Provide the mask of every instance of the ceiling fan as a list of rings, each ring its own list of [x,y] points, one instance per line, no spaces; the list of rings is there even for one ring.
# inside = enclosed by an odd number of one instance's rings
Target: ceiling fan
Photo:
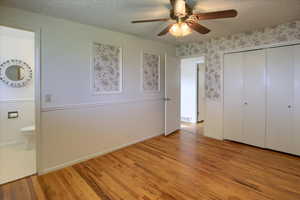
[[[213,12],[201,13],[194,14],[193,10],[188,4],[185,0],[170,0],[171,7],[170,12],[170,18],[149,19],[143,20],[136,20],[131,23],[141,23],[152,22],[163,21],[176,20],[176,23],[170,24],[157,35],[162,36],[167,34],[169,31],[173,35],[177,37],[181,37],[190,34],[193,30],[201,34],[206,34],[210,32],[210,30],[198,23],[199,21],[213,19],[228,18],[237,17],[237,11],[233,9]]]

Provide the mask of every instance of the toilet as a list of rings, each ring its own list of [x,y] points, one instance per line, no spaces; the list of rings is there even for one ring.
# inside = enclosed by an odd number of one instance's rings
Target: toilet
[[[25,147],[28,150],[32,150],[34,148],[35,144],[35,126],[27,126],[29,127],[25,127],[20,129],[20,133],[24,136],[26,140]]]

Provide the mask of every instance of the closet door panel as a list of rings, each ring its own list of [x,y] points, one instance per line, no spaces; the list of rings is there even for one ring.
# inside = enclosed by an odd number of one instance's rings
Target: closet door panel
[[[244,109],[243,128],[244,142],[251,145],[262,147],[264,147],[265,143],[266,121],[266,84],[266,61],[265,50],[258,50],[254,51],[244,52],[244,63],[243,67],[244,73]]]
[[[233,54],[228,54],[224,55],[224,138],[227,139],[242,142],[242,117],[243,119],[242,110],[243,85],[243,68],[242,70],[243,62],[243,53],[235,53]]]
[[[294,81],[293,68],[293,47],[281,47],[277,48],[271,48],[267,50],[267,59],[268,87],[267,106],[268,110],[267,119],[267,133],[266,142],[267,148],[280,151],[286,152],[290,152],[291,147],[292,129],[292,113],[291,108],[293,100]]]
[[[295,154],[300,155],[300,45],[296,45],[298,46],[294,46],[294,101],[293,118],[294,116],[293,125],[293,129],[292,148],[293,146],[292,153]]]

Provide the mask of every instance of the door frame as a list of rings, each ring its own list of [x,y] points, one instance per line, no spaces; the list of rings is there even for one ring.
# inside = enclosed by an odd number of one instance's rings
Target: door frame
[[[195,96],[195,108],[194,108],[196,112],[194,117],[195,119],[195,123],[197,123],[199,122],[198,118],[199,114],[198,115],[199,109],[199,73],[199,64],[204,64],[205,67],[205,63],[206,57],[203,55],[198,55],[200,56],[186,57],[179,57],[180,61],[180,97],[180,103],[181,101],[181,87],[182,83],[181,78],[182,64],[182,60],[186,60],[191,59],[195,60],[193,64],[196,72],[194,76],[195,76]],[[180,112],[181,110],[181,103],[180,105]]]
[[[234,53],[244,52],[256,50],[273,48],[287,46],[291,46],[300,44],[300,40],[292,40],[294,41],[282,42],[271,44],[257,46],[245,48],[241,48],[233,50],[229,50],[223,51],[220,53],[221,57],[221,78],[220,76],[221,82],[221,90],[222,98],[221,96],[222,110],[222,140],[225,140],[224,131],[224,58],[225,54],[229,54]],[[268,90],[268,88],[266,88],[266,93]]]
[[[36,145],[35,149],[36,151],[36,173],[34,174],[40,174],[41,168],[41,137],[42,137],[41,130],[41,57],[41,29],[39,28],[34,28],[23,25],[13,25],[9,23],[6,23],[8,24],[0,22],[0,26],[5,26],[5,27],[17,29],[27,31],[34,33],[34,47],[35,45],[34,52],[35,69],[34,78],[34,88],[35,120],[35,125]]]
[[[197,72],[196,79],[196,108],[197,109],[196,116],[196,123],[201,123],[205,121],[204,117],[203,115],[203,120],[199,120],[199,113],[200,115],[199,108],[199,76],[200,68],[203,67],[205,68],[206,66],[206,63],[205,56],[201,56],[201,57],[203,60],[203,62],[196,62],[196,74]],[[203,87],[204,89],[205,90],[205,69],[204,70],[204,87]],[[206,102],[203,98],[201,101],[204,101],[204,105],[206,106]],[[203,66],[198,66],[202,64],[203,64]],[[204,90],[204,93],[206,92]]]

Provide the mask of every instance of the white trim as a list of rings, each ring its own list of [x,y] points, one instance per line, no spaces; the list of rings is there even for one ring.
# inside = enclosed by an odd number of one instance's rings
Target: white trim
[[[176,56],[181,59],[185,59],[196,58],[202,57],[206,58],[204,57],[208,54],[207,53],[204,53],[200,54],[191,55],[183,56]],[[205,60],[204,61],[205,63]]]
[[[118,150],[129,146],[134,144],[139,143],[152,138],[163,135],[163,133],[159,133],[161,134],[157,134],[150,136],[145,137],[126,144],[120,145],[116,147],[110,148],[106,150],[99,152],[94,153],[81,157],[77,159],[60,164],[53,167],[47,168],[43,170],[42,169],[40,175],[44,174],[61,169],[66,167],[71,166],[75,164],[83,162],[96,157],[113,152]]]
[[[195,106],[195,119],[194,123],[197,123],[198,122],[199,114],[199,104],[198,106],[199,102],[199,75],[198,77],[199,73],[199,66],[198,68],[199,63],[195,63],[196,72],[195,79],[196,80],[195,83],[196,81],[195,86],[195,103],[196,101]]]
[[[61,110],[66,110],[81,109],[85,109],[98,107],[110,105],[121,104],[127,104],[143,102],[156,101],[163,101],[163,98],[161,97],[157,98],[150,98],[136,99],[132,99],[113,101],[107,101],[91,103],[73,104],[69,104],[57,106],[49,107],[42,108],[42,112],[47,112]]]
[[[31,102],[36,100],[33,99],[9,99],[5,100],[0,100],[0,103],[11,103],[26,102]]]
[[[140,75],[141,77],[140,88],[143,93],[148,94],[156,94],[161,92],[161,56],[162,55],[158,54],[148,51],[146,51],[142,50],[141,53],[140,66],[141,64],[141,75]],[[144,59],[144,53],[146,53],[158,56],[158,86],[158,90],[148,91],[143,89],[145,88],[143,86],[144,82],[144,73],[143,75],[144,69],[144,62],[143,57]]]
[[[123,48],[119,46],[116,46],[112,44],[107,44],[99,42],[94,42],[96,41],[92,42],[91,54],[90,61],[90,88],[91,94],[95,96],[104,95],[115,94],[119,94],[123,93],[124,78],[123,77],[123,68],[124,64],[123,59]],[[118,47],[120,51],[119,60],[120,77],[119,78],[120,87],[118,91],[104,92],[95,92],[94,89],[94,44],[109,45],[113,46]]]
[[[294,41],[283,42],[271,44],[257,46],[253,47],[243,48],[232,50],[227,50],[220,53],[224,54],[236,53],[240,52],[251,51],[255,50],[264,49],[279,47],[285,46],[294,45],[300,44],[300,40],[292,40]]]
[[[36,170],[39,175],[41,169],[42,153],[42,143],[41,114],[41,29],[38,29],[34,31],[35,35],[35,67],[34,78],[35,86],[34,90],[35,98],[35,123],[36,143]]]
[[[3,147],[7,146],[20,144],[24,144],[25,142],[21,140],[12,140],[14,141],[4,142],[0,143],[0,148]]]

